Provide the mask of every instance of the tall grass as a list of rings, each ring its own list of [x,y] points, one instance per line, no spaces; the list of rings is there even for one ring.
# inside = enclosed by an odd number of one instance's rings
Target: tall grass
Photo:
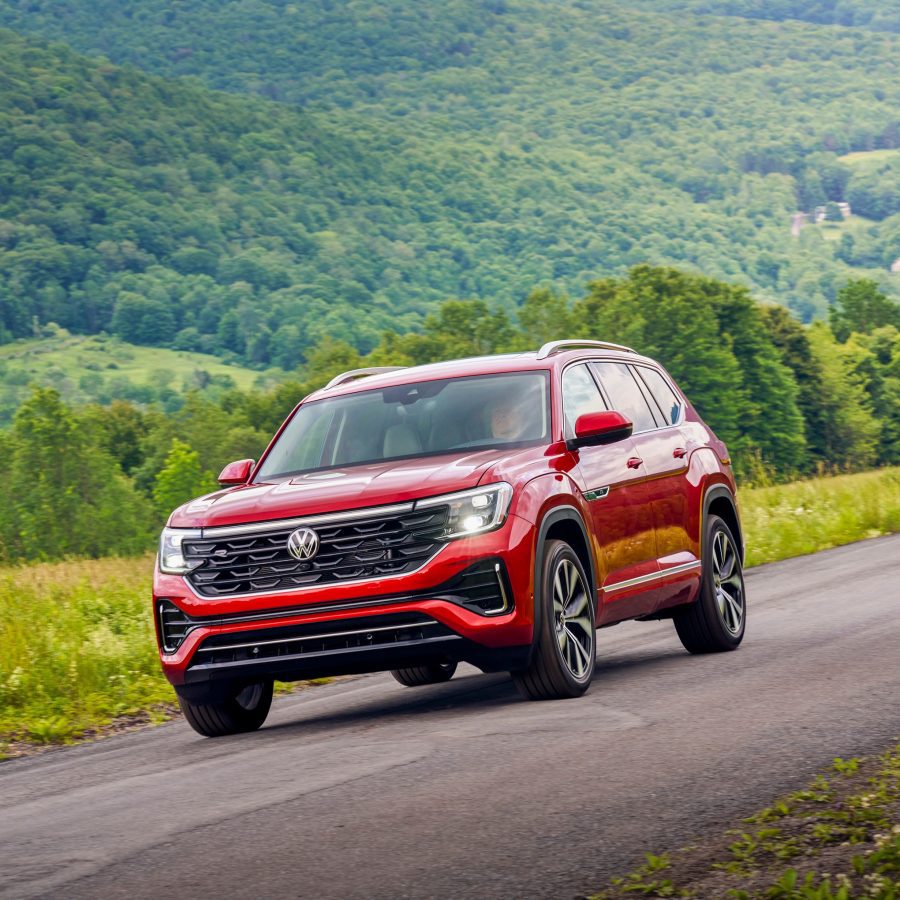
[[[900,468],[894,467],[855,474],[819,478],[776,486],[756,488],[739,492],[739,501],[747,547],[747,565],[755,565],[809,553],[867,538],[900,531]]]
[[[160,671],[149,599],[152,557],[137,559],[110,559],[41,564],[0,571],[0,740],[23,739],[39,742],[58,742],[119,716],[143,712],[174,697]]]
[[[159,667],[150,604],[151,557],[130,560],[110,559],[43,564],[0,571],[0,757],[4,741],[63,742],[120,716],[150,712],[150,717],[164,717],[161,706],[175,698]],[[900,467],[741,491],[739,498],[748,548],[749,566],[900,530]]]

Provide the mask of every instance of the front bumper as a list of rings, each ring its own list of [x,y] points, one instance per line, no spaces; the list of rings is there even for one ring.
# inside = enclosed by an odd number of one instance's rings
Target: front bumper
[[[181,577],[156,574],[154,582],[154,609],[163,671],[174,686],[269,675],[284,681],[390,669],[439,661],[468,661],[486,670],[514,668],[527,663],[533,635],[533,525],[511,514],[497,532],[449,542],[424,567],[407,575],[360,583],[233,598],[200,598]]]

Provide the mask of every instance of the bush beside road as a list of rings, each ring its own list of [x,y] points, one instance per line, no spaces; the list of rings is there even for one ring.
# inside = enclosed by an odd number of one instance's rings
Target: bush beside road
[[[0,569],[0,757],[34,745],[62,743],[131,725],[163,721],[175,713],[174,694],[159,670],[149,599],[152,557],[70,561]],[[739,496],[747,542],[747,565],[757,565],[900,530],[900,469],[894,468],[740,491]]]

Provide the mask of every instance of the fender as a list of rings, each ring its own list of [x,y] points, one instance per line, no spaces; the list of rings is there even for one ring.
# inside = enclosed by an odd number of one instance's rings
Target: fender
[[[580,530],[590,558],[591,564],[587,572],[592,601],[596,610],[596,560],[594,556],[593,545],[580,513],[575,506],[565,504],[553,507],[542,519],[536,536],[533,581],[534,587],[534,610],[533,643],[537,643],[539,631],[541,614],[540,592],[543,551],[548,532],[553,525],[561,521],[573,521]]]
[[[734,535],[740,546],[742,565],[745,558],[746,552],[741,523],[735,496],[728,486],[719,482],[708,487],[704,492],[703,501],[700,537],[701,545],[701,560],[703,549],[702,544],[706,531],[706,525],[709,513],[709,509],[713,501],[720,498],[725,498],[732,509],[737,526],[737,533]]]

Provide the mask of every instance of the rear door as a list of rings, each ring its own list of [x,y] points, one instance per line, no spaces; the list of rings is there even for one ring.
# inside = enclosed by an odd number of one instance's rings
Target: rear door
[[[596,557],[601,563],[601,586],[605,592],[609,585],[625,583],[658,572],[654,525],[644,474],[634,440],[630,438],[606,445],[580,448],[576,453],[577,465],[573,473],[589,505]],[[562,387],[565,437],[574,437],[574,422],[581,414],[609,409],[587,363],[577,363],[566,368],[562,377]],[[598,619],[600,623],[641,613],[628,601],[631,594],[614,592],[608,596],[618,602],[615,609],[600,609]]]
[[[680,426],[683,416],[683,402],[658,369],[650,366],[609,361],[596,363],[595,371],[611,404],[631,417],[635,409],[640,410],[641,419],[635,418],[634,440],[636,453],[643,463],[646,493],[652,512],[656,536],[656,551],[661,575],[671,574],[657,582],[654,603],[657,608],[681,600],[687,582],[696,577],[697,560],[688,531],[689,502],[687,478],[688,458],[685,439]]]

